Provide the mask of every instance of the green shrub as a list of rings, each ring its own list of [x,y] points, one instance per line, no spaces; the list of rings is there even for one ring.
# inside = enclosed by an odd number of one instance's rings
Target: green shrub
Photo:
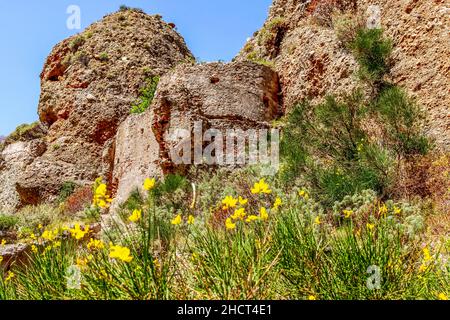
[[[69,48],[72,52],[76,52],[80,46],[81,47],[85,42],[85,39],[83,35],[79,35],[74,38],[73,38],[69,44]]]
[[[22,124],[17,127],[9,136],[5,138],[4,143],[6,145],[11,144],[15,142],[22,141],[27,141],[35,139],[42,138],[45,134],[45,130],[41,126],[40,122],[37,121],[30,124]]]
[[[340,102],[333,96],[327,97],[325,102],[313,108],[306,102],[297,105],[287,119],[282,138],[280,151],[285,163],[281,173],[285,181],[299,176],[303,176],[323,202],[331,205],[346,195],[367,189],[376,190],[382,194],[390,185],[389,169],[393,162],[390,152],[369,139],[363,125],[366,118],[367,110],[363,96],[360,91],[355,91],[352,95],[344,96]]]
[[[11,230],[16,227],[17,223],[18,223],[18,219],[16,216],[10,215],[0,214],[0,231],[7,231]]]
[[[57,203],[62,203],[68,199],[74,192],[77,187],[77,184],[73,182],[69,181],[68,182],[64,182],[60,189],[59,194],[57,199]]]
[[[354,55],[360,66],[359,74],[361,79],[373,82],[380,81],[384,75],[389,71],[389,60],[392,50],[392,45],[390,40],[384,39],[382,29],[370,29],[362,28],[357,31],[355,39],[349,45]]]
[[[368,95],[361,89],[356,89],[350,94],[344,94],[339,98],[328,96],[324,102],[313,107],[306,101],[297,104],[294,109],[286,118],[281,144],[281,154],[285,163],[281,172],[284,181],[300,177],[306,181],[323,203],[330,206],[344,197],[368,189],[374,190],[383,197],[390,197],[400,179],[397,168],[412,155],[425,155],[431,147],[427,138],[422,135],[421,129],[423,114],[410,98],[399,88],[380,79],[388,70],[388,61],[391,48],[390,41],[382,38],[381,30],[366,30],[360,29],[352,43],[352,47],[362,69],[370,72],[370,80],[376,82],[378,88]]]
[[[414,102],[403,90],[396,86],[386,86],[380,93],[375,103],[375,107],[380,117],[380,120],[385,124],[387,133],[397,151],[404,155],[420,154],[424,155],[430,150],[431,146],[429,140],[421,134],[421,126],[423,122],[424,114]]]
[[[155,76],[150,78],[146,79],[146,85],[142,88],[140,92],[140,96],[133,106],[132,105],[131,113],[134,114],[139,114],[145,112],[151,104],[153,100],[160,78],[157,76]]]

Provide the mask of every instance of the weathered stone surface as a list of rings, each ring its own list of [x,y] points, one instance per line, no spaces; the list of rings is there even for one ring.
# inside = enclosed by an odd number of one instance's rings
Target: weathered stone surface
[[[125,10],[108,16],[87,28],[83,33],[63,41],[54,48],[47,60],[41,75],[41,95],[39,105],[39,114],[41,121],[50,127],[46,138],[48,145],[47,151],[28,166],[18,179],[17,190],[23,203],[28,204],[50,199],[59,192],[60,186],[67,180],[82,184],[92,181],[99,175],[103,175],[110,179],[111,165],[103,163],[114,158],[111,152],[112,140],[120,123],[128,116],[132,105],[139,95],[139,91],[145,84],[145,79],[150,76],[163,74],[177,65],[193,58],[182,38],[176,31],[157,16],[150,16],[134,10]]]
[[[16,190],[17,179],[26,167],[37,157],[43,154],[46,149],[46,145],[44,141],[40,139],[34,139],[36,140],[18,142],[7,145],[1,153],[0,151],[0,209],[8,211],[15,209],[20,205],[20,200],[19,195]]]
[[[228,64],[216,63],[204,64],[193,66],[184,65],[169,73],[161,79],[158,91],[153,106],[155,116],[153,120],[153,131],[160,146],[160,163],[164,172],[172,172],[175,166],[170,156],[170,151],[184,140],[174,141],[173,136],[175,130],[184,129],[193,132],[195,121],[202,121],[203,132],[211,128],[222,130],[224,135],[227,128],[246,130],[252,128],[268,127],[268,122],[281,115],[283,111],[279,102],[279,86],[277,74],[270,68],[250,62],[235,62]]]
[[[211,128],[224,129],[228,128],[241,129],[268,127],[268,122],[278,116],[281,112],[278,97],[278,76],[269,68],[249,62],[227,64],[215,63],[196,65],[181,65],[161,78],[152,106],[144,114],[130,116],[119,127],[115,142],[115,155],[113,177],[113,184],[116,188],[114,207],[125,200],[132,190],[141,188],[145,178],[160,177],[177,169],[170,156],[170,149],[176,146],[177,142],[171,140],[170,135],[174,130],[181,129],[193,130],[194,121],[202,121],[204,130]]]
[[[381,27],[385,30],[385,34],[392,39],[395,49],[393,53],[394,66],[391,72],[392,81],[406,89],[429,114],[429,121],[426,128],[430,136],[436,139],[438,146],[448,150],[450,146],[450,94],[450,46],[448,40],[448,27],[450,23],[450,9],[446,1],[381,0],[274,0],[264,27],[248,42],[238,56],[236,60],[257,59],[264,59],[273,61],[275,69],[279,73],[283,96],[284,107],[288,110],[296,103],[304,99],[309,99],[315,102],[321,101],[326,94],[338,94],[352,90],[356,83],[354,73],[358,67],[352,56],[342,45],[338,39],[332,23],[323,20],[329,17],[335,8],[367,19],[368,6],[378,5],[381,10]]]
[[[152,120],[153,114],[150,110],[142,114],[129,116],[119,127],[115,141],[115,150],[114,167],[112,177],[112,184],[115,197],[113,208],[127,200],[130,193],[136,189],[141,189],[144,179],[148,177],[162,177],[162,171],[158,163],[159,155],[159,147],[152,130]]]

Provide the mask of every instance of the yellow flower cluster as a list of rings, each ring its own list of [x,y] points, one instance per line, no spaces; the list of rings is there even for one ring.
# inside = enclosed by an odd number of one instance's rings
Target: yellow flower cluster
[[[145,180],[143,186],[144,190],[149,191],[150,191],[154,188],[156,184],[156,181],[153,177],[152,179],[148,178],[146,179]]]
[[[99,240],[91,238],[87,246],[88,250],[94,251],[97,250],[101,250],[105,248],[104,244],[102,240]]]
[[[272,192],[272,191],[269,187],[269,186],[265,181],[265,179],[261,179],[259,182],[255,183],[253,188],[251,189],[251,193],[254,194],[271,194]]]
[[[42,233],[41,237],[45,240],[50,241],[54,241],[58,235],[58,231],[56,230],[46,230]]]
[[[130,249],[117,245],[113,245],[111,242],[110,246],[109,251],[110,249],[109,257],[113,259],[120,260],[127,263],[132,262],[133,258],[130,253]]]
[[[304,189],[300,189],[298,193],[300,197],[301,197],[305,200],[308,200],[309,199],[309,195],[308,192]]]
[[[98,178],[95,183],[96,188],[95,186],[93,201],[93,205],[100,208],[107,208],[112,201],[112,200],[109,195],[107,189],[107,185],[103,183],[103,182],[102,178]]]
[[[425,272],[428,268],[430,264],[432,261],[432,257],[429,249],[427,248],[429,247],[425,247],[423,250],[423,258],[421,266],[419,268],[419,272]]]
[[[245,221],[246,223],[250,223],[256,221],[265,221],[269,219],[269,215],[268,210],[264,207],[260,207],[258,215],[254,214],[248,214],[244,206],[248,203],[248,199],[244,199],[243,197],[234,198],[233,196],[227,196],[222,200],[223,210],[229,210],[233,208],[235,209],[233,213],[225,220],[225,225],[226,229],[230,230],[234,230],[236,227],[236,221]],[[273,192],[263,178],[259,182],[255,183],[251,191],[252,194],[270,194]],[[281,198],[277,197],[273,205],[272,210],[276,211],[282,206],[282,202]]]
[[[16,275],[12,272],[10,270],[4,280],[5,282],[6,283],[11,281],[15,276]]]
[[[180,214],[178,214],[175,218],[171,220],[171,224],[177,226],[175,225],[180,225],[183,221],[182,215]],[[195,223],[195,217],[193,215],[189,215],[187,221],[188,224],[191,225]]]
[[[128,219],[130,222],[136,223],[137,222],[141,219],[142,215],[142,211],[140,210],[135,209],[132,214]]]
[[[343,210],[344,217],[348,219],[354,214],[353,210]]]
[[[89,226],[86,226],[82,229],[80,225],[78,223],[74,225],[74,227],[68,230],[70,232],[71,236],[77,240],[82,240],[90,231]]]

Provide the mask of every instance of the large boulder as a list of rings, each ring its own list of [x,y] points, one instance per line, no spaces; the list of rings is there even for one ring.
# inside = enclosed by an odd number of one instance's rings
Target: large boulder
[[[38,157],[44,153],[46,149],[46,143],[41,139],[35,139],[30,141],[20,141],[6,145],[0,153],[0,180],[1,184],[0,189],[0,209],[8,211],[16,209],[21,203],[19,196],[16,190],[16,186],[17,180],[24,169]]]
[[[161,20],[160,16],[150,16],[137,10],[125,10],[108,16],[87,28],[84,32],[63,41],[53,49],[46,62],[41,75],[41,94],[38,109],[40,120],[49,127],[46,139],[48,147],[45,153],[28,165],[18,179],[17,189],[23,204],[35,203],[55,197],[64,182],[71,181],[80,184],[85,184],[102,175],[110,179],[112,171],[112,142],[119,125],[130,113],[131,106],[137,99],[148,78],[162,75],[179,64],[193,59],[183,39],[172,27]]]
[[[369,16],[375,11],[368,8],[376,4],[381,11],[381,26],[393,41],[394,48],[393,57],[394,65],[391,71],[391,80],[406,89],[429,114],[429,121],[426,128],[430,136],[436,139],[438,146],[448,150],[450,146],[450,119],[448,109],[450,102],[450,67],[448,37],[448,26],[450,22],[449,8],[445,1],[381,0],[274,0],[269,12],[269,16],[262,29],[249,40],[236,59],[240,61],[245,60],[266,60],[272,62],[280,77],[284,107],[289,111],[296,102],[307,99],[317,102],[321,101],[326,94],[338,94],[352,90],[357,82],[354,73],[358,67],[353,57],[344,47],[338,38],[331,16],[337,12],[362,17],[372,24]]]
[[[202,121],[202,133],[211,128],[223,131],[227,129],[246,129],[268,128],[271,120],[277,118],[283,111],[279,102],[279,86],[277,73],[268,67],[249,62],[236,62],[227,64],[219,63],[212,63],[196,65],[181,65],[161,78],[152,106],[143,114],[130,117],[119,126],[115,144],[115,155],[113,177],[114,184],[117,188],[116,195],[116,203],[123,202],[133,189],[140,188],[145,178],[152,177],[160,177],[164,174],[175,172],[187,168],[174,162],[170,152],[179,144],[186,142],[173,139],[173,133],[177,130],[184,129],[191,133],[194,129],[194,122]]]

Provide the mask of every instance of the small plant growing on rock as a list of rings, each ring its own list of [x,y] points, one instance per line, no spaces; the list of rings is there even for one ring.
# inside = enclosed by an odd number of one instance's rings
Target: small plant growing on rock
[[[85,42],[85,39],[83,35],[78,35],[69,43],[69,47],[72,52],[76,52],[80,46],[81,47]]]
[[[18,218],[12,215],[0,214],[0,231],[7,231],[11,230],[16,226],[18,222]]]
[[[133,114],[137,114],[145,112],[148,108],[152,102],[158,85],[160,79],[157,75],[153,77],[149,78],[146,80],[146,84],[141,90],[141,95],[132,107],[131,112]]]
[[[99,56],[99,60],[104,62],[109,60],[109,58],[108,53],[104,52],[102,52]]]

